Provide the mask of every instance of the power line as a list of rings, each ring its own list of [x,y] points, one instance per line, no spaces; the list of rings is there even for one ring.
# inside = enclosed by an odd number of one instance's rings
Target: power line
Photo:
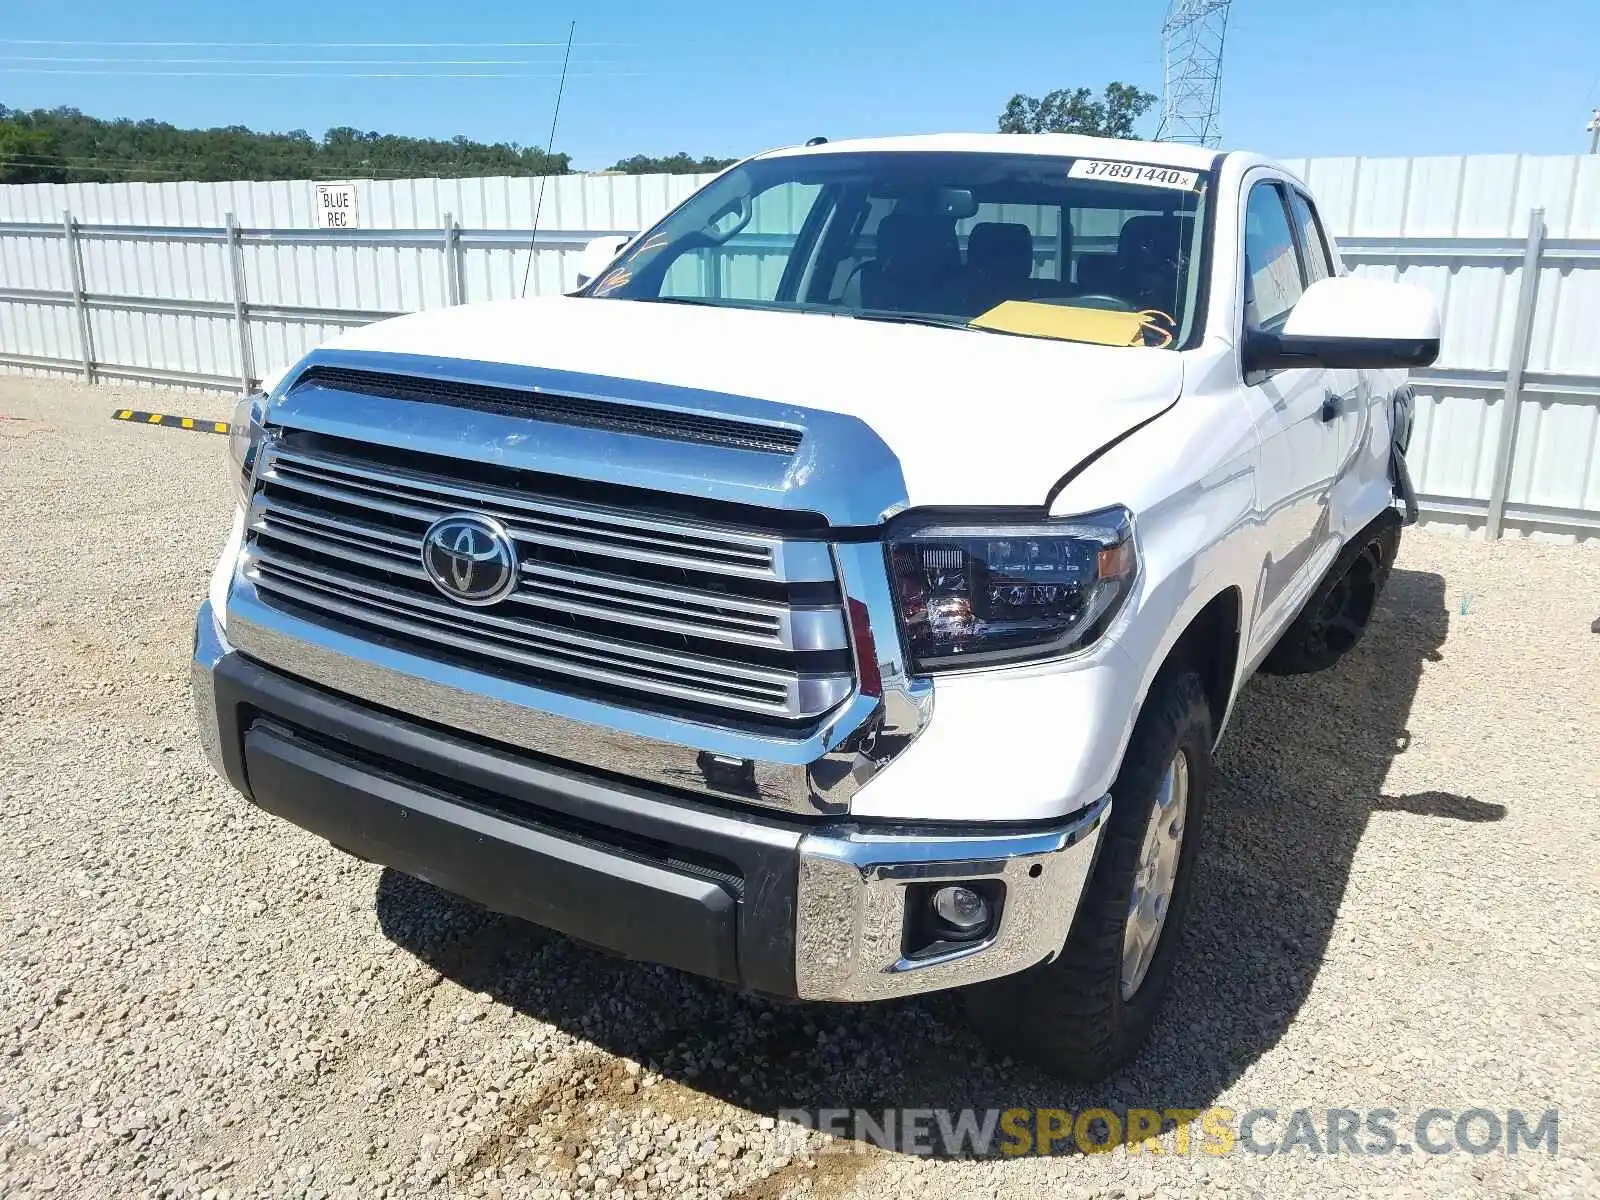
[[[453,49],[485,47],[518,48],[559,48],[567,46],[568,42],[466,41],[400,42],[396,41],[364,42],[210,41],[114,41],[0,38],[0,44],[11,45],[93,47],[226,48],[230,47],[247,48],[408,48]],[[597,42],[572,44],[584,48],[600,46],[622,46],[630,43]]]
[[[194,169],[194,159],[165,157],[151,158],[111,156],[51,154],[20,152],[6,156],[8,161],[18,161],[38,165],[77,167],[145,169],[160,169],[167,167],[182,169]],[[408,173],[408,167],[384,168],[356,162],[346,162],[344,166],[380,173]],[[538,147],[519,148],[515,150],[505,147],[509,153],[518,157],[525,152],[532,152],[549,159],[555,155]],[[483,149],[496,149],[492,144],[478,143]],[[311,144],[321,153],[325,148],[315,142]],[[476,164],[489,167],[493,163]],[[339,164],[322,164],[335,166]]]
[[[148,157],[123,154],[100,155],[92,153],[67,154],[20,151],[7,156],[8,160],[26,160],[59,164],[87,164],[137,167],[169,165],[191,167],[195,161],[189,157]],[[534,153],[549,156],[549,152],[537,146],[516,146],[506,143],[475,143],[480,149],[499,150],[513,154]],[[415,138],[404,135],[381,135],[396,141],[427,143],[447,146],[452,144],[443,139]],[[289,144],[296,147],[310,146],[320,153],[328,147],[314,138],[306,142],[294,141]],[[257,138],[286,135],[263,135],[246,131],[246,136]],[[274,144],[273,148],[290,148],[279,144]]]
[[[458,59],[376,58],[328,59],[289,58],[264,61],[260,56],[243,58],[193,57],[157,57],[139,58],[92,56],[0,55],[0,62],[23,62],[53,64],[70,63],[110,64],[137,67],[157,65],[212,64],[328,66],[374,66],[395,65],[418,66],[560,66],[561,59],[491,59],[469,58]],[[580,65],[587,66],[627,65],[618,60],[592,60]]]
[[[23,152],[8,156],[8,161],[36,167],[51,167],[77,171],[100,170],[121,173],[191,173],[197,165],[193,159],[177,158],[138,158],[29,153]],[[379,167],[368,164],[328,162],[313,164],[334,171],[344,170],[366,175],[390,175],[402,178],[418,177],[416,169],[403,167]],[[450,171],[482,174],[484,170],[502,166],[526,165],[520,154],[528,151],[537,152],[547,160],[557,156],[536,146],[509,151],[518,161],[481,162],[445,168]],[[484,144],[485,149],[495,149],[492,145]]]
[[[300,71],[278,72],[243,71],[191,71],[30,68],[0,67],[0,74],[194,78],[207,77],[231,78],[334,79],[561,79],[561,75],[553,73],[501,72],[320,72]],[[584,72],[571,74],[568,78],[632,78],[642,76],[643,72]]]
[[[98,169],[113,169],[126,167],[132,169],[159,169],[165,166],[192,166],[192,160],[165,158],[100,158],[88,155],[66,155],[19,153],[8,155],[8,161],[40,165],[58,166],[71,168],[92,167]]]
[[[210,181],[196,180],[193,173],[176,168],[129,167],[74,165],[34,160],[21,157],[12,157],[7,160],[12,164],[43,170],[59,170],[83,174],[96,173],[162,177],[151,182],[238,182],[234,179]]]
[[[332,178],[357,179],[370,179],[377,182],[413,179],[434,179],[477,178],[485,174],[484,165],[470,165],[444,170],[408,170],[401,168],[377,168],[344,164],[314,164],[320,171],[315,175],[285,175],[254,179],[248,182],[307,182]],[[152,176],[162,177],[149,182],[237,183],[241,181],[234,177],[208,180],[198,179],[193,171],[175,167],[153,168],[149,167],[71,166],[22,158],[11,158],[7,160],[18,165],[43,169],[59,169],[83,174],[94,173]],[[533,178],[533,175],[518,175],[514,178]],[[495,164],[486,164],[492,170]]]

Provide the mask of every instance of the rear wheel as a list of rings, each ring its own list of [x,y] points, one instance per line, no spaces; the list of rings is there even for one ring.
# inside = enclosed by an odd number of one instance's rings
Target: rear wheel
[[[1199,844],[1199,830],[1211,775],[1212,717],[1200,676],[1186,673],[1158,679],[1138,720],[1112,793],[1112,806],[1095,865],[1062,953],[1050,962],[1017,975],[976,986],[963,993],[969,1017],[981,1035],[1004,1050],[1072,1079],[1099,1080],[1135,1055],[1146,1040],[1164,996],[1175,957]]]
[[[1310,673],[1331,667],[1358,643],[1372,616],[1397,554],[1401,530],[1397,520],[1385,519],[1369,527],[1345,547],[1300,614],[1286,630],[1262,664],[1262,672],[1281,675]]]

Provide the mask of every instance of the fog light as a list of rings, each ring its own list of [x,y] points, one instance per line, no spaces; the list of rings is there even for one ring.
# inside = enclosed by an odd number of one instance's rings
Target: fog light
[[[947,886],[937,889],[932,898],[932,910],[937,917],[955,937],[974,937],[990,924],[991,912],[989,901],[977,892],[964,886]]]

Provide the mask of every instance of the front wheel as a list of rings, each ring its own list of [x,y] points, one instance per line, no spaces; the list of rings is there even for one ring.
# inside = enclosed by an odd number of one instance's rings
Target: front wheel
[[[1094,868],[1063,950],[1055,959],[1023,973],[973,987],[964,993],[969,1018],[982,1036],[1006,1051],[1074,1080],[1099,1080],[1133,1057],[1145,1042],[1162,1003],[1175,957],[1199,844],[1200,823],[1211,781],[1213,728],[1209,705],[1199,675],[1187,673],[1158,680],[1138,719],[1112,793],[1112,807]]]

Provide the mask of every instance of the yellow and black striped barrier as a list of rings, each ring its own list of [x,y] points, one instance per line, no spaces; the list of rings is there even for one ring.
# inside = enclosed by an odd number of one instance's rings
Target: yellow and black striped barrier
[[[229,431],[229,423],[225,421],[216,421],[197,418],[127,409],[113,411],[112,416],[114,420],[220,434],[226,435]]]

